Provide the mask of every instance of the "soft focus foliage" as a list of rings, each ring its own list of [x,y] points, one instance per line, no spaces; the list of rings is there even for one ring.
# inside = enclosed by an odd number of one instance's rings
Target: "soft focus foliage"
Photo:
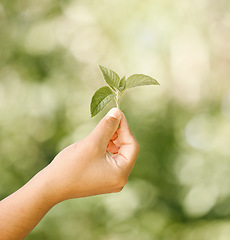
[[[0,189],[1,200],[20,187],[37,172],[48,164],[59,151],[70,143],[80,140],[89,134],[106,111],[91,120],[89,108],[91,97],[95,90],[104,84],[98,68],[98,63],[124,75],[128,76],[134,73],[143,73],[155,78],[161,83],[161,87],[144,87],[130,90],[122,99],[121,106],[141,147],[139,157],[131,175],[128,184],[121,193],[67,201],[54,207],[26,239],[35,240],[41,239],[116,240],[150,240],[154,239],[169,240],[229,240],[230,230],[230,85],[230,7],[229,0],[209,1],[210,0],[178,1],[157,0],[153,1],[128,0],[42,0],[38,1],[26,0],[15,1],[1,0],[0,5]]]

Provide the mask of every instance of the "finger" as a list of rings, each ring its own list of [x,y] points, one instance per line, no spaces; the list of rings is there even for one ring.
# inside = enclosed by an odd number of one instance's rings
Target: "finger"
[[[128,171],[129,172],[131,171],[136,161],[137,156],[139,151],[139,145],[137,142],[135,143],[121,146],[118,152],[117,162],[120,161],[120,165],[122,166],[124,165]]]
[[[115,141],[119,142],[120,147],[118,153],[117,161],[122,161],[121,165],[125,164],[131,170],[133,167],[135,163],[139,150],[139,145],[137,141],[131,132],[129,128],[128,123],[123,113],[122,119],[120,125],[120,129],[118,129],[118,137]]]
[[[117,153],[118,153],[119,147],[118,147],[111,141],[110,141],[107,147],[107,151],[114,154]]]
[[[115,140],[118,136],[118,135],[117,131],[116,131],[111,138],[111,140]]]
[[[136,140],[131,131],[129,127],[128,123],[124,114],[122,112],[122,118],[120,124],[120,128],[117,130],[118,136],[119,141],[121,145],[129,144],[135,142]]]
[[[117,108],[112,108],[107,114],[99,123],[90,135],[89,137],[92,139],[92,142],[98,143],[101,147],[106,149],[107,146],[111,138],[117,130],[121,120],[122,116],[122,112]]]

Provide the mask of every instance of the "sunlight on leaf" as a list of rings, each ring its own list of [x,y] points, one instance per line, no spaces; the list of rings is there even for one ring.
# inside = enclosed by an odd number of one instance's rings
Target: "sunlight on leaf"
[[[120,77],[113,71],[102,66],[99,66],[101,71],[103,75],[105,80],[109,86],[113,89],[118,89],[119,87]]]
[[[157,80],[154,79],[146,75],[142,74],[135,74],[133,75],[132,75],[127,79],[126,84],[126,88],[130,88],[138,86],[151,85],[160,85]]]
[[[92,117],[98,114],[113,98],[115,96],[111,89],[107,86],[106,86],[97,90],[93,96],[91,102],[91,117]]]

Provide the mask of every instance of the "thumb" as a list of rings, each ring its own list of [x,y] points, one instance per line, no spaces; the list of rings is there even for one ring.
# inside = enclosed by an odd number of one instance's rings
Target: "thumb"
[[[118,128],[121,121],[122,116],[122,112],[117,108],[112,108],[102,120],[101,120],[93,131],[90,135],[90,136],[92,139],[92,141],[96,142],[101,145],[101,146],[106,148],[111,138]]]

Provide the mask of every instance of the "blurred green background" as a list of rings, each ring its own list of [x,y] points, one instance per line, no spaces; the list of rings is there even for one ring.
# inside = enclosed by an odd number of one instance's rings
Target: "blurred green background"
[[[122,97],[121,106],[140,145],[140,153],[128,183],[121,193],[93,197],[66,201],[54,207],[26,239],[85,240],[195,240],[228,240],[230,235],[230,43],[230,0],[197,0],[191,1],[141,0],[42,0],[38,1],[26,0],[15,1],[1,0],[0,5],[0,177],[0,199],[4,198],[27,182],[32,176],[48,164],[60,150],[66,146],[87,136],[112,105],[91,120],[89,108],[91,98],[96,89],[105,85],[97,64],[114,70],[122,76],[137,73],[147,74],[157,79],[162,86],[142,87],[130,90]]]

